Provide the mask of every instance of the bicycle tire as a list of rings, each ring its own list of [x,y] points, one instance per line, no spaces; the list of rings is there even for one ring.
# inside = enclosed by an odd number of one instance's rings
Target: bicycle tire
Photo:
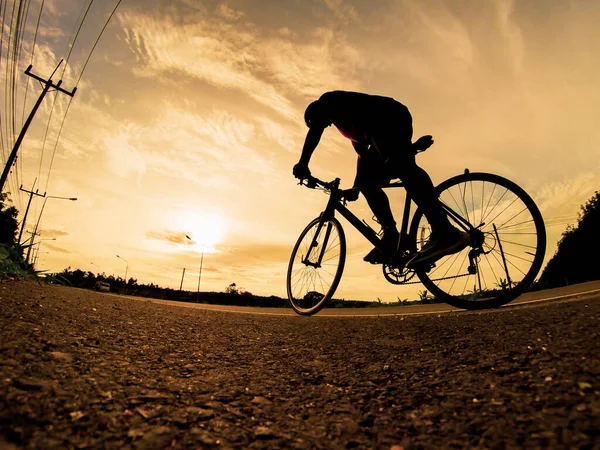
[[[334,218],[324,221],[323,226],[319,228],[320,218],[316,218],[307,225],[298,238],[291,255],[286,278],[286,282],[288,299],[293,310],[300,315],[312,315],[321,310],[332,297],[336,290],[342,275],[345,263],[346,253],[346,241],[343,229],[339,221]],[[317,240],[317,245],[312,251],[312,255],[318,256],[323,251],[323,264],[318,267],[308,264],[304,260],[313,239],[318,238],[324,232],[323,242]],[[319,236],[315,236],[318,231]],[[314,261],[313,256],[310,261]]]
[[[493,308],[509,303],[528,289],[541,269],[546,249],[546,232],[542,215],[532,198],[515,183],[503,177],[487,173],[466,173],[444,181],[434,189],[438,198],[466,218],[478,231],[471,233],[480,237],[482,244],[471,242],[467,248],[458,253],[441,258],[430,271],[416,270],[417,274],[423,285],[438,299],[458,308],[471,310]],[[409,237],[418,250],[424,243],[428,223],[422,212],[418,208],[411,222]],[[476,273],[468,273],[467,258],[474,269]],[[470,256],[478,253],[477,257],[471,260]],[[481,197],[475,195],[476,190],[480,191]],[[473,285],[472,291],[466,290]]]

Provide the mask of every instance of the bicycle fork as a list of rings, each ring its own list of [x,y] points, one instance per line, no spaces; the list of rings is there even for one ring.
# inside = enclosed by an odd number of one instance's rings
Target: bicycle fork
[[[311,260],[311,254],[319,245],[319,239],[324,223],[323,217],[317,228],[317,230],[312,240],[307,253],[302,259],[302,263],[308,266],[311,266],[315,268],[320,268],[322,263],[323,257],[328,244],[329,238],[331,233],[332,223],[327,221],[327,228],[323,237],[322,245],[317,259],[314,263]]]
[[[317,268],[321,268],[323,259],[329,240],[331,234],[332,224],[330,220],[334,217],[335,208],[339,200],[339,186],[340,180],[336,179],[334,182],[330,197],[325,210],[320,214],[318,227],[312,239],[306,255],[302,259],[303,264]],[[321,243],[321,247],[316,261],[311,261],[311,257]],[[327,224],[324,236],[322,236],[322,242],[320,242],[321,234],[325,223]]]

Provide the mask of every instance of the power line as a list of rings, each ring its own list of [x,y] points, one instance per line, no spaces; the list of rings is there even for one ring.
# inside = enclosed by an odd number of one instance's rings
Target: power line
[[[101,30],[95,41],[85,62],[83,66],[79,76],[75,84],[75,88],[77,88],[85,70],[98,43],[110,21],[118,8],[122,0],[118,0],[115,6]],[[47,190],[50,178],[50,173],[58,144],[59,140],[61,136],[65,121],[72,102],[74,98],[71,98],[68,103],[63,119],[60,126],[58,134],[53,151],[47,176],[45,189]]]
[[[70,57],[77,41],[81,29],[94,0],[89,0],[87,8],[83,8],[77,21],[78,24],[75,29],[72,40],[68,45],[68,50],[64,68],[63,69],[62,74],[64,77],[69,61]],[[38,177],[41,177],[42,166],[46,144],[52,117],[53,115],[58,95],[56,95],[51,107],[45,131],[39,161]],[[55,145],[52,154],[48,170],[48,174],[46,178],[46,190],[49,182],[50,172],[52,167],[57,145]],[[66,109],[60,129],[62,130],[62,123],[64,123],[68,109]],[[58,139],[60,136],[60,131],[57,137],[56,144],[58,143]]]
[[[30,1],[31,0],[27,0],[24,10],[24,19],[20,21],[21,24],[17,41],[18,51],[16,56],[15,73],[15,103],[13,113],[13,120],[16,124],[17,109],[16,108],[18,97],[18,85],[16,82],[16,70],[20,65],[21,57],[23,49],[23,44],[27,21],[29,13]],[[15,174],[16,183],[17,185],[21,184],[19,180],[22,176],[21,169],[22,166],[17,159],[16,163]],[[21,126],[23,125],[23,117],[21,122]],[[24,118],[24,109],[23,111],[23,116]]]
[[[100,32],[85,62],[79,77],[75,85],[78,86],[82,76],[99,41],[110,21],[115,13],[122,0],[118,0],[118,1],[107,20]]]
[[[79,25],[76,27],[76,31],[74,33],[73,39],[69,46],[69,51],[68,49],[66,60],[66,64],[63,70],[63,76],[65,72],[70,59],[71,54],[75,46],[78,37],[88,13],[94,1],[95,0],[89,0],[88,5],[84,12],[82,7],[82,12],[80,13],[80,17],[78,20]]]
[[[29,65],[33,65],[33,61],[34,57],[37,38],[38,33],[42,15],[45,0],[42,0],[40,6],[33,38],[33,41],[31,49],[31,54],[30,58]],[[23,126],[25,119],[25,112],[27,101],[29,86],[30,78],[27,76],[25,84],[25,90],[24,95],[21,122],[21,126]],[[21,179],[23,178],[23,165],[18,158],[16,162],[17,166],[17,171]],[[17,180],[17,184],[19,184],[18,179]]]
[[[5,72],[4,97],[5,98],[4,105],[4,118],[2,130],[4,132],[5,130],[6,147],[10,149],[11,144],[10,137],[10,128],[9,101],[6,100],[10,98],[9,92],[10,80],[9,74],[10,66],[11,45],[13,36],[13,27],[15,4],[13,1],[13,6],[11,16],[10,26],[8,35],[7,52]],[[2,33],[4,33],[4,25],[5,19],[3,16],[3,26]],[[5,48],[3,44],[1,48]]]
[[[13,0],[8,41],[6,45],[7,54],[5,58],[6,63],[5,68],[5,81],[4,90],[5,94],[3,123],[0,121],[0,128],[3,159],[8,162],[5,154],[15,141],[16,133],[17,77],[17,69],[22,47],[23,36],[29,7],[29,0],[24,3],[22,0],[17,4]],[[15,188],[18,184],[18,172],[15,170],[15,176],[11,178],[10,182],[12,185],[11,192],[16,193],[16,201],[20,202],[19,190]],[[4,48],[4,25],[6,24],[7,2],[5,2],[5,7],[2,14],[2,42],[0,46]]]

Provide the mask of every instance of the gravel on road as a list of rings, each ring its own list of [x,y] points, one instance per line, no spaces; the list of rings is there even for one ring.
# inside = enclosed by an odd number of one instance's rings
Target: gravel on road
[[[435,315],[383,317],[290,317],[241,314],[177,307],[59,286],[41,286],[31,282],[11,281],[0,284],[0,448],[116,448],[120,449],[243,448],[337,449],[366,448],[397,450],[440,448],[546,449],[563,448],[600,449],[599,323],[600,308],[599,295],[479,312],[460,312]]]

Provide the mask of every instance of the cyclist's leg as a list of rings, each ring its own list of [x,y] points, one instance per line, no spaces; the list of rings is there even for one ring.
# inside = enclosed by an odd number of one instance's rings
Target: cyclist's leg
[[[373,153],[375,150],[369,149],[366,153],[358,157],[357,166],[357,173],[354,185],[361,187],[361,191],[380,225],[385,228],[395,228],[396,224],[391,209],[388,197],[381,186],[389,182],[389,177],[386,177],[386,169],[378,154]]]
[[[462,250],[469,244],[470,238],[469,234],[459,230],[450,223],[448,216],[442,207],[434,192],[434,187],[430,177],[422,168],[417,165],[415,154],[399,158],[395,167],[396,172],[402,180],[409,195],[423,212],[431,228],[431,232],[428,243],[421,247],[418,253],[407,262],[407,267],[411,268],[432,263],[444,256],[456,253]]]
[[[442,233],[452,227],[445,212],[434,194],[434,186],[427,172],[416,164],[416,156],[412,144],[413,131],[411,114],[405,106],[396,102],[391,104],[384,119],[379,120],[372,140],[375,147],[386,163],[386,168],[391,177],[399,177],[402,181],[408,194],[424,213],[433,229]]]
[[[383,233],[382,240],[383,245],[391,255],[396,252],[398,243],[399,236],[388,198],[381,186],[390,181],[386,174],[386,170],[385,165],[375,150],[372,149],[359,157],[357,168],[357,176],[354,184],[361,187],[361,191],[382,228]],[[373,248],[364,258],[365,261],[375,264],[384,262],[385,256],[378,248]]]
[[[400,154],[395,160],[390,161],[395,167],[393,168],[394,172],[402,181],[409,196],[423,212],[431,226],[433,234],[445,233],[452,228],[447,215],[438,200],[434,194],[434,186],[430,177],[426,171],[417,165],[415,154],[407,155]]]

